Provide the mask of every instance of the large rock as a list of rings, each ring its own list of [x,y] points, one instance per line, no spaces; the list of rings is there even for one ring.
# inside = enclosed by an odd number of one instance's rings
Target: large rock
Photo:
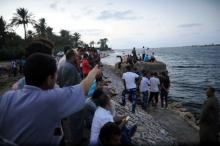
[[[138,72],[142,72],[144,70],[148,72],[167,72],[166,64],[162,62],[158,61],[152,62],[147,62],[139,61],[132,66],[137,69]],[[122,63],[119,62],[115,64],[115,70],[116,72],[121,74],[125,72],[126,71],[126,67],[130,65],[128,64],[123,62],[123,63]]]

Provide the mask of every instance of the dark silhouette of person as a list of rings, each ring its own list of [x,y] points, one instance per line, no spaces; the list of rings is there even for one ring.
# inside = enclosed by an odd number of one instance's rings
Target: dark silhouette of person
[[[213,87],[209,87],[207,90],[206,95],[207,95],[207,99],[204,103],[202,110],[200,121],[200,145],[219,145],[218,138],[218,133],[219,129],[218,124],[219,117],[218,111],[218,107],[219,107],[217,98],[215,96],[215,90]]]

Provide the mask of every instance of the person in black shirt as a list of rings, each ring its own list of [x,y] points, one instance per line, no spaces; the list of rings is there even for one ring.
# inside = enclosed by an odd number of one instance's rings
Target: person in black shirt
[[[164,105],[166,109],[168,105],[167,101],[170,85],[170,80],[168,75],[166,74],[168,73],[162,72],[162,75],[160,83],[161,81],[161,94],[160,92],[161,96],[160,94],[161,102],[161,107],[164,108]]]

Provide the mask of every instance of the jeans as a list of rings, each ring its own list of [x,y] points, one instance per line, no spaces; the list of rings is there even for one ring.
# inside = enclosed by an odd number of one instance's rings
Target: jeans
[[[132,100],[132,112],[135,113],[136,104],[137,100],[136,95],[136,88],[132,88],[134,89],[129,89],[129,93],[131,94]]]
[[[122,95],[122,103],[125,104],[126,103],[125,99],[125,95],[128,93],[130,96],[131,94],[132,108],[132,112],[135,113],[136,103],[137,100],[136,95],[136,88],[131,88],[133,89],[123,90]]]
[[[146,109],[148,102],[148,91],[144,91],[146,92],[141,92],[142,94],[142,106],[145,110]]]

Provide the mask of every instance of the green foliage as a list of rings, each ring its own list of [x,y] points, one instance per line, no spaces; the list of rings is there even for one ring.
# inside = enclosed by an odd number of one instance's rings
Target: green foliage
[[[53,32],[53,28],[47,25],[46,20],[45,18],[41,18],[37,23],[33,18],[33,16],[27,9],[23,8],[18,8],[14,14],[9,25],[8,25],[1,15],[0,20],[0,60],[4,60],[17,59],[21,58],[24,54],[24,49],[26,45],[36,38],[39,37],[45,38],[51,40],[54,44],[55,47],[54,52],[55,54],[60,51],[63,51],[64,46],[68,45],[74,48],[81,47],[86,48],[90,47],[94,48],[95,42],[93,41],[90,42],[89,45],[81,40],[81,34],[77,32],[73,33],[73,35],[70,31],[63,29],[62,29],[58,35]],[[18,35],[10,28],[13,26],[21,26],[19,25],[23,25],[24,29],[25,39],[23,39]],[[103,38],[98,41],[98,44],[100,44],[100,50],[109,50],[107,43],[108,39],[107,38]],[[26,28],[28,24],[32,24],[33,25],[35,30],[27,30],[27,34],[26,32]]]
[[[108,47],[107,43],[108,39],[107,38],[103,38],[102,40],[101,38],[97,44],[100,44],[100,49],[101,51],[112,50]]]
[[[27,9],[23,8],[18,8],[17,10],[16,8],[16,13],[14,13],[14,15],[11,21],[11,24],[9,25],[14,26],[18,26],[23,25],[24,29],[24,34],[26,40],[26,27],[29,23],[30,24],[34,25],[36,23],[34,19],[33,20],[33,16]]]

